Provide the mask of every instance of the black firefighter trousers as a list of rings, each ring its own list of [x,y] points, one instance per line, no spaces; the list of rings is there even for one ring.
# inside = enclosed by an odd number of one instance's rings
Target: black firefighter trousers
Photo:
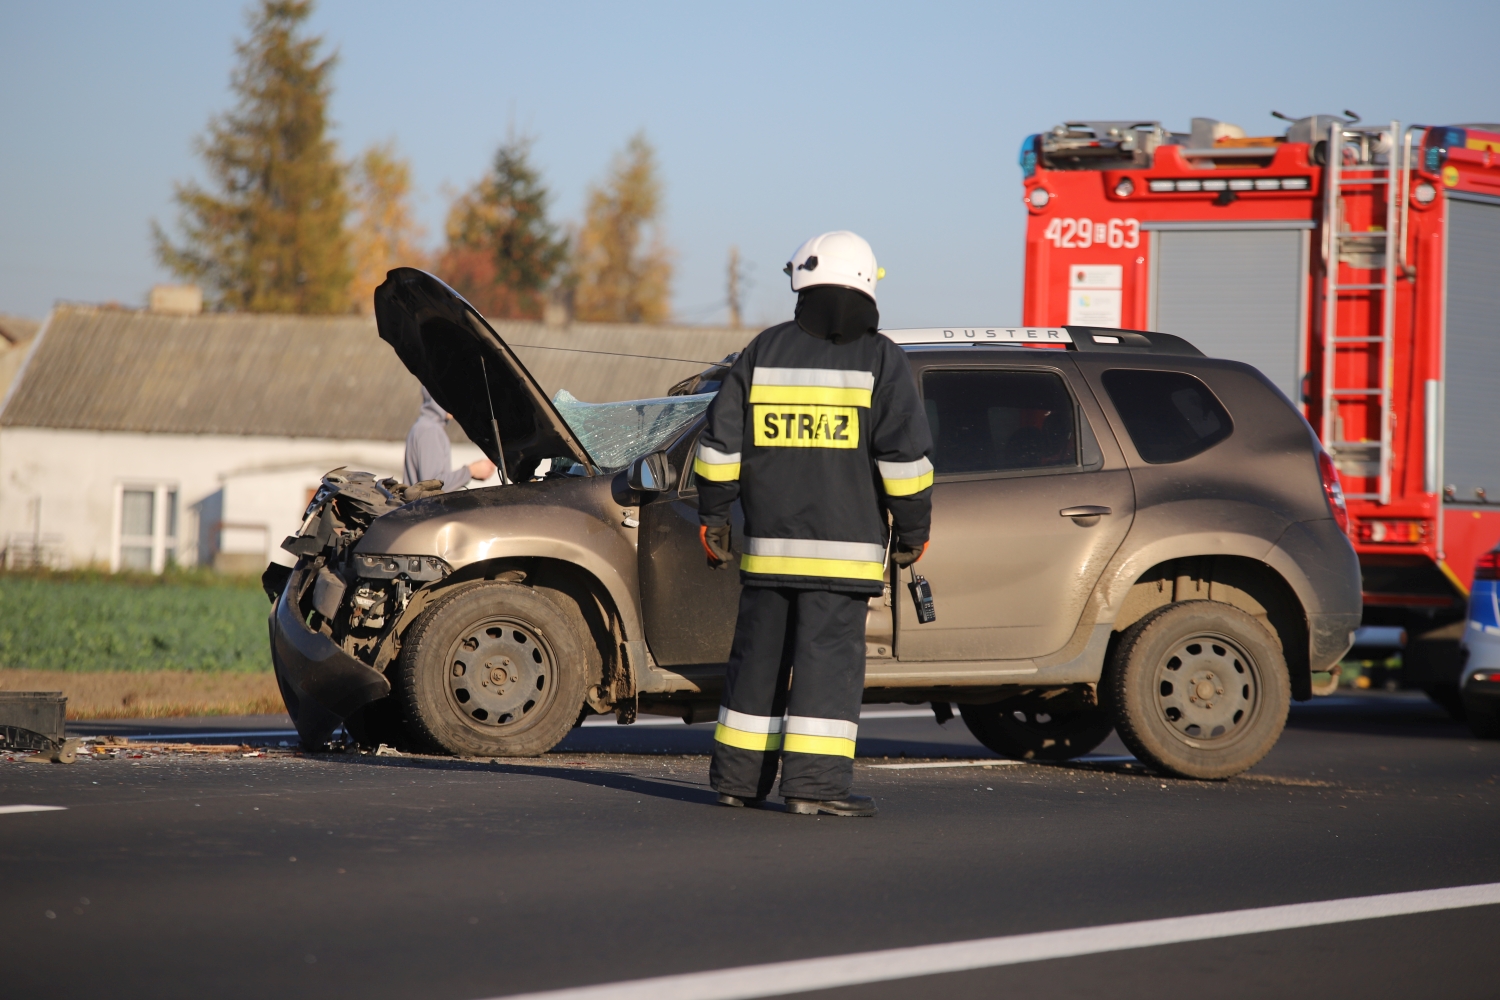
[[[864,682],[867,596],[833,591],[747,586],[742,591],[710,769],[711,786],[718,792],[752,800],[770,795],[780,762],[782,797],[817,800],[843,799],[851,792],[854,754]]]

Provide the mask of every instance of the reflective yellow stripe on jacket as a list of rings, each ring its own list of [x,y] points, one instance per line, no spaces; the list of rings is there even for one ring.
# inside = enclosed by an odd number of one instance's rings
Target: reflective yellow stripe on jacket
[[[929,459],[924,457],[912,462],[899,462],[877,461],[886,494],[890,496],[908,496],[920,492],[934,484],[934,469]]]
[[[777,717],[755,716],[737,712],[721,706],[714,737],[715,741],[733,747],[755,751],[765,751],[781,749],[784,719]]]
[[[782,576],[802,576],[880,581],[884,578],[885,547],[879,544],[805,539],[750,538],[745,539],[745,553],[741,556],[740,567],[743,572]]]
[[[772,403],[870,407],[874,383],[873,372],[833,369],[809,369],[758,367],[753,369],[748,403]]]
[[[740,476],[741,453],[723,453],[700,442],[694,460],[694,471],[700,477],[714,482],[736,481]]]

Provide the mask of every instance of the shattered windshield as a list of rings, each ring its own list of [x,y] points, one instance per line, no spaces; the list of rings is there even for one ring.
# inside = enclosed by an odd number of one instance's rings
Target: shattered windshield
[[[636,458],[659,450],[704,412],[714,397],[713,393],[605,403],[589,403],[578,400],[566,390],[560,390],[551,401],[596,463],[607,473],[623,468]]]

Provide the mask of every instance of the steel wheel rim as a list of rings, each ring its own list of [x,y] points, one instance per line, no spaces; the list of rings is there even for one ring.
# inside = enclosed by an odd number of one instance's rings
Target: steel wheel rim
[[[1219,749],[1237,742],[1251,727],[1260,710],[1262,687],[1256,663],[1240,643],[1216,633],[1200,633],[1173,643],[1157,665],[1152,678],[1152,697],[1159,720],[1183,743],[1198,748]]]
[[[492,735],[525,728],[542,716],[555,697],[558,680],[555,656],[544,636],[530,623],[510,617],[494,616],[468,626],[450,648],[444,663],[444,688],[449,705],[468,726]]]

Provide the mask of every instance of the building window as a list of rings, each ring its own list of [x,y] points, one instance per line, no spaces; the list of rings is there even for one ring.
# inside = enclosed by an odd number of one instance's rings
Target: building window
[[[167,567],[176,563],[178,526],[178,490],[173,484],[121,484],[116,491],[117,529],[112,570],[160,573]]]

